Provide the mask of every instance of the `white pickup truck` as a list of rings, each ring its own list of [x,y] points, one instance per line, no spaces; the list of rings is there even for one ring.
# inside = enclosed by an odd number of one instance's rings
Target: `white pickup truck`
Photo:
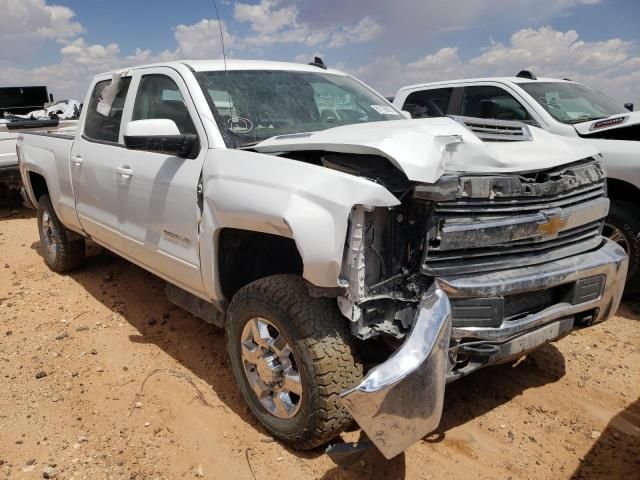
[[[599,152],[587,143],[561,137],[521,123],[471,120],[464,124],[448,118],[408,120],[385,99],[354,78],[323,66],[251,61],[197,61],[185,61],[144,66],[97,76],[90,85],[76,135],[23,133],[18,143],[20,169],[28,197],[38,209],[38,224],[45,260],[53,270],[63,272],[81,265],[84,255],[87,237],[167,280],[170,300],[210,322],[225,328],[232,371],[252,412],[271,433],[294,448],[310,449],[332,440],[355,419],[378,449],[389,459],[436,428],[440,420],[446,383],[489,365],[508,362],[577,328],[606,320],[619,307],[628,261],[622,247],[600,235],[609,204]]]
[[[439,117],[449,115],[520,121],[566,137],[581,138],[595,146],[603,155],[607,177],[608,195],[611,199],[610,212],[605,224],[604,235],[620,244],[629,255],[629,266],[625,294],[629,297],[640,295],[640,112],[632,112],[633,104],[620,105],[603,94],[569,79],[538,78],[529,71],[524,70],[515,77],[496,77],[454,80],[418,84],[400,88],[393,100],[394,105],[411,113],[413,118]]]

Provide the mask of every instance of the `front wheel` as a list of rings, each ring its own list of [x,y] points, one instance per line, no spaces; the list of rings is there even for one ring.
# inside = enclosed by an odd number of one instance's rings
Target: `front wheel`
[[[362,366],[352,345],[346,321],[340,314],[334,299],[310,297],[303,278],[292,275],[273,275],[256,281],[244,287],[234,296],[229,309],[226,325],[227,343],[233,373],[244,397],[253,413],[269,432],[293,448],[304,450],[314,448],[329,441],[350,425],[353,420],[338,398],[340,392],[358,383],[362,377]]]
[[[640,293],[640,214],[637,207],[630,203],[622,200],[612,199],[609,214],[606,220],[603,235],[622,246],[629,256],[629,261],[626,285],[624,294],[628,297]]]
[[[44,195],[38,199],[37,215],[39,234],[44,258],[47,264],[53,271],[60,272],[66,272],[78,267],[83,261],[85,257],[85,242],[83,238],[77,239],[73,239],[73,233],[69,231],[62,225],[55,212],[49,195]]]

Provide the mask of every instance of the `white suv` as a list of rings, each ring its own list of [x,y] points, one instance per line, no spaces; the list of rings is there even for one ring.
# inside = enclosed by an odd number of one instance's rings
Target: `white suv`
[[[519,121],[540,127],[552,133],[569,137],[581,137],[595,145],[603,153],[608,179],[608,193],[611,200],[611,206],[605,229],[605,235],[622,245],[629,254],[629,269],[625,293],[629,296],[640,292],[640,111],[634,113],[632,104],[620,105],[600,92],[568,79],[536,78],[530,71],[522,71],[515,77],[501,77],[466,79],[427,83],[400,88],[393,101],[394,105],[410,113],[413,118],[448,116],[473,117]]]

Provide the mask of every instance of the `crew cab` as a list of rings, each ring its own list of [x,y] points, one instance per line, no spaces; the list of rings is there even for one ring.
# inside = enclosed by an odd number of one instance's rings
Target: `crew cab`
[[[149,65],[99,75],[91,82],[76,135],[22,133],[18,143],[20,170],[29,199],[35,204],[44,259],[54,271],[65,272],[82,264],[87,237],[167,280],[168,299],[225,330],[231,368],[249,408],[270,433],[294,448],[310,449],[331,441],[355,419],[376,447],[389,459],[439,426],[446,384],[486,366],[513,360],[578,328],[606,320],[619,306],[628,262],[623,248],[600,235],[609,204],[600,154],[593,146],[520,123],[466,119],[464,123],[448,118],[411,120],[365,84],[316,60],[313,65],[237,60],[232,61],[183,61]]]
[[[524,70],[514,77],[495,77],[453,80],[412,85],[400,88],[393,100],[394,105],[407,111],[415,118],[437,117],[449,115],[520,121],[566,137],[581,138],[592,144],[603,154],[607,177],[608,196],[611,200],[610,212],[605,224],[604,235],[620,244],[629,255],[629,266],[625,292],[628,297],[636,297],[640,291],[640,112],[633,112],[633,103],[621,105],[598,91],[568,79],[538,78],[530,71]]]
[[[21,131],[52,131],[77,126],[77,117],[73,113],[65,115],[61,118],[57,114],[49,115],[50,112],[56,112],[55,108],[42,109],[49,102],[53,102],[53,96],[49,94],[46,86],[25,86],[21,87],[0,87],[0,199],[18,191],[21,186],[16,150],[16,140]],[[63,102],[65,107],[69,102]]]

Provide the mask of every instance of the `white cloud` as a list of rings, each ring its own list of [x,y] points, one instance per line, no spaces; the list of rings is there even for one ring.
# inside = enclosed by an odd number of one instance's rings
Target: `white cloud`
[[[63,42],[84,32],[82,25],[74,20],[75,14],[69,7],[48,4],[43,0],[0,0],[0,41],[4,46],[0,52],[0,60],[14,60],[38,48],[43,42],[51,40]]]
[[[7,38],[15,35],[26,36],[33,36],[46,39],[60,40],[76,36],[84,31],[80,23],[73,21],[75,14],[70,8],[56,5],[49,5],[43,0],[0,0],[0,10],[2,14],[0,18],[0,35]]]
[[[268,34],[273,33],[295,23],[298,15],[296,7],[293,5],[287,7],[277,8],[279,2],[271,0],[263,0],[258,4],[253,5],[249,4],[237,3],[234,7],[234,17],[237,21],[250,23],[253,30],[262,34]]]
[[[507,44],[491,42],[481,50],[477,56],[467,59],[462,59],[457,48],[447,47],[405,64],[394,56],[381,58],[370,64],[361,66],[351,70],[358,76],[386,94],[392,94],[402,85],[424,82],[462,78],[492,76],[512,76],[522,69],[531,70],[539,76],[564,78],[568,77],[602,91],[620,102],[632,101],[640,106],[640,94],[638,88],[640,77],[640,56],[636,53],[638,47],[635,43],[615,38],[603,41],[591,42],[580,40],[577,32],[573,30],[562,32],[549,27],[537,29],[523,29],[513,34]]]
[[[352,26],[343,27],[338,31],[332,35],[331,39],[328,46],[332,48],[336,48],[344,46],[351,43],[362,43],[370,41],[376,38],[382,33],[383,29],[380,24],[376,22],[370,17],[365,17],[356,24]]]
[[[64,46],[60,52],[63,58],[63,62],[89,67],[97,67],[104,69],[106,61],[108,63],[116,58],[120,51],[118,45],[114,43],[109,44],[105,46],[97,44],[88,45],[83,38],[79,38]]]
[[[222,58],[222,53],[220,32],[217,20],[204,19],[192,25],[178,25],[174,30],[174,37],[177,45],[175,49],[159,52],[138,48],[133,54],[121,56],[119,44],[113,43],[105,45],[88,43],[81,37],[66,42],[60,49],[60,62],[53,64],[31,69],[12,67],[0,68],[0,85],[15,85],[36,84],[47,85],[56,98],[82,98],[92,77],[99,73],[142,64],[183,59]],[[233,46],[235,39],[227,30],[223,21],[222,26],[225,33],[225,43],[227,47]]]
[[[312,47],[323,45],[329,48],[338,48],[351,43],[362,43],[370,41],[379,36],[383,30],[382,26],[369,16],[362,17],[354,23],[337,22],[330,26],[314,27],[307,23],[299,20],[299,12],[296,5],[284,5],[282,0],[263,0],[258,4],[236,3],[234,9],[234,17],[237,22],[249,24],[254,34],[244,38],[237,44],[240,48],[263,47],[278,44],[297,43]]]
[[[174,58],[187,58],[191,59],[214,58],[222,58],[221,27],[224,34],[225,47],[228,48],[232,47],[235,41],[235,37],[230,33],[228,28],[223,20],[220,26],[217,20],[209,19],[204,19],[192,25],[178,25],[175,30],[175,38],[179,46],[173,54]]]

